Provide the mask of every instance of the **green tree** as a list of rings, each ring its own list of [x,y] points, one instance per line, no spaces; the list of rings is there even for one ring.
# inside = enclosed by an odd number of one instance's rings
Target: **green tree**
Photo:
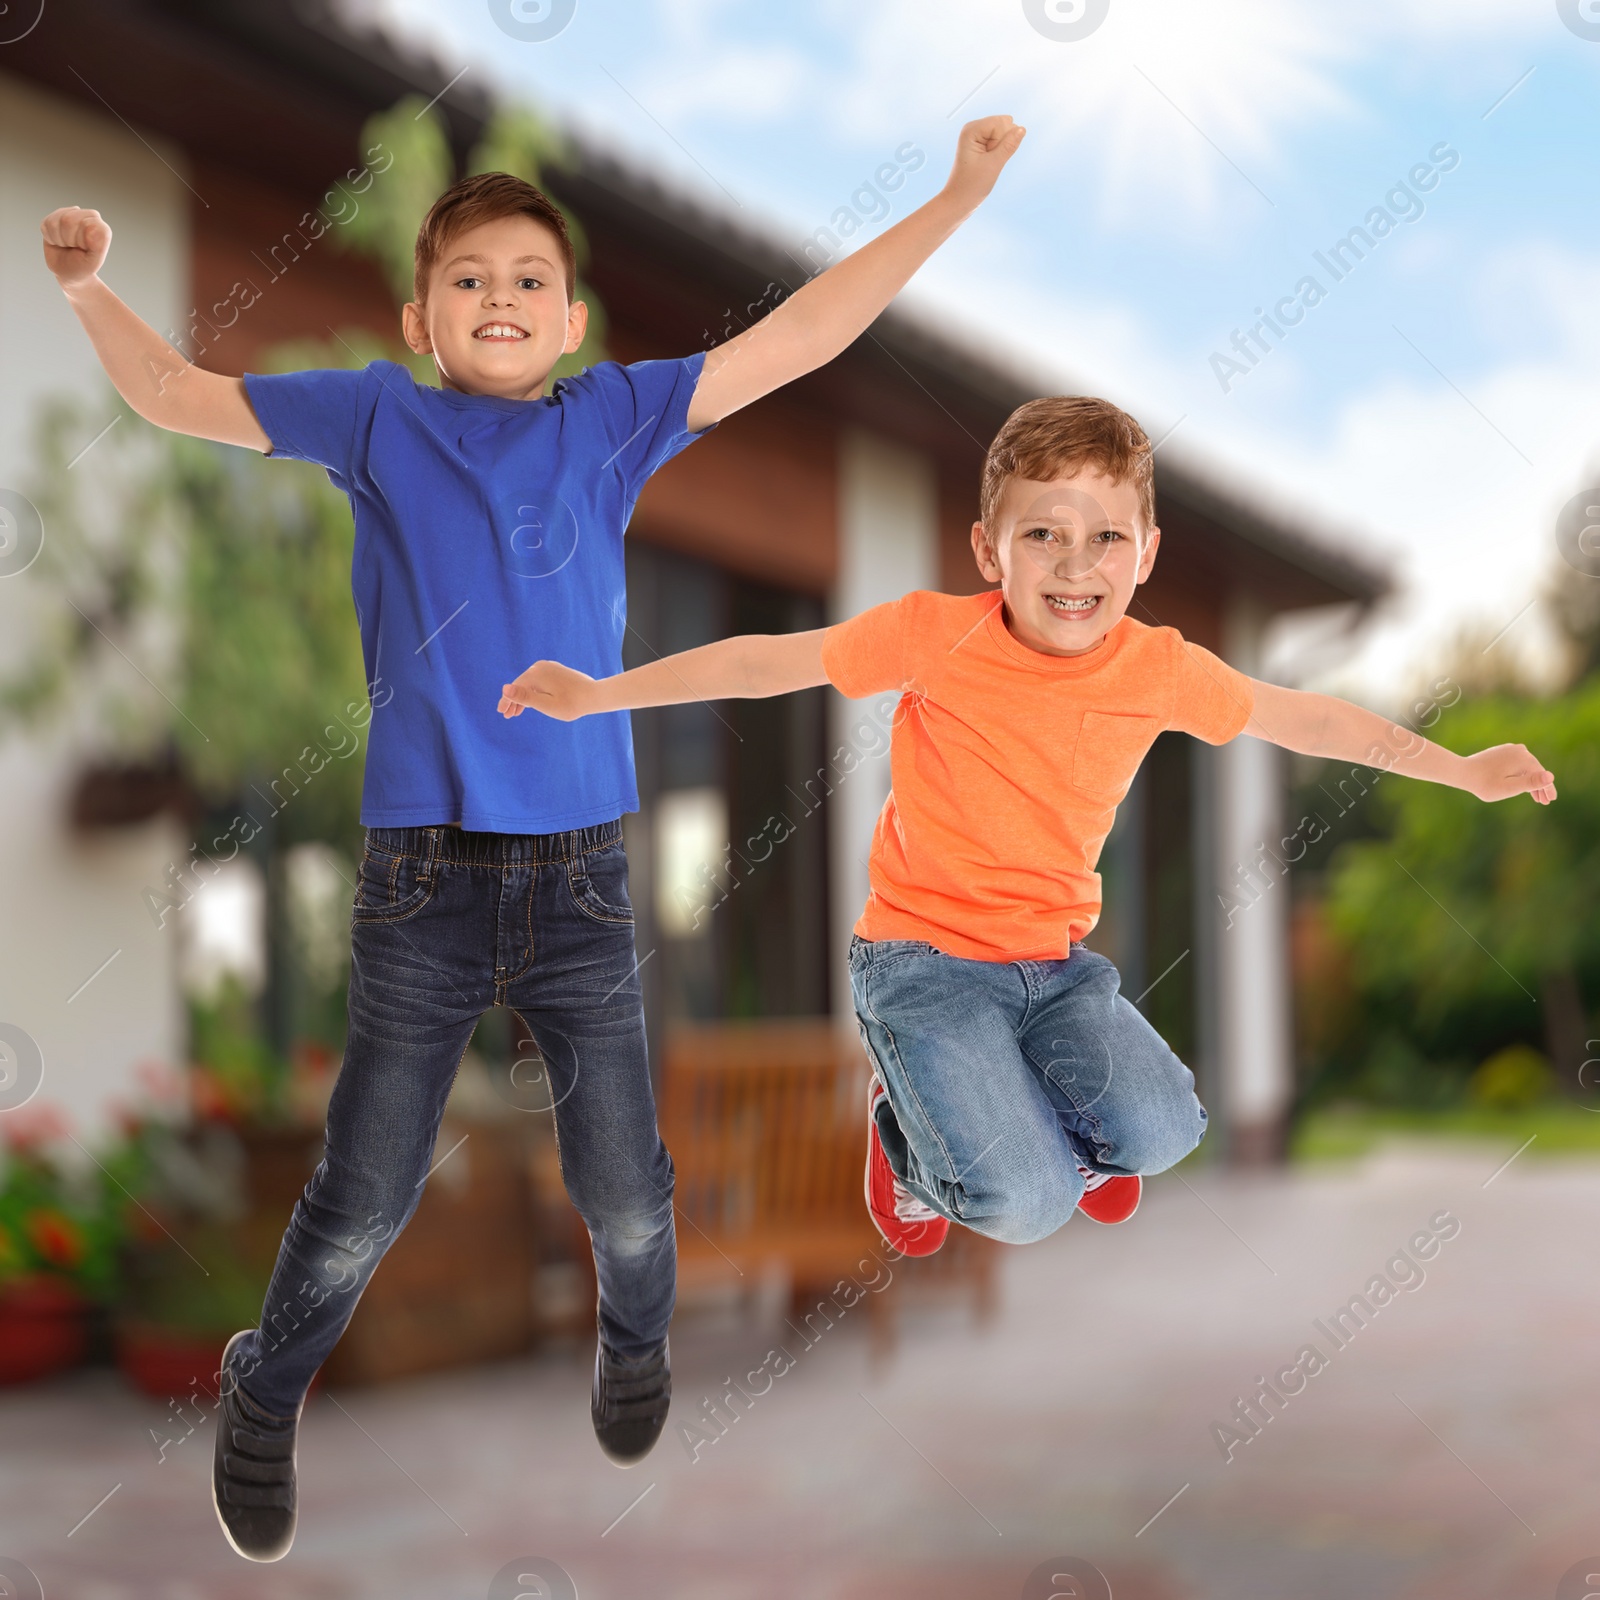
[[[152,430],[115,397],[101,411],[65,400],[44,409],[39,430],[35,499],[48,531],[34,579],[33,637],[19,671],[0,684],[0,719],[35,728],[71,710],[97,759],[138,765],[175,749],[190,787],[212,809],[249,805],[260,814],[283,798],[280,844],[320,838],[349,847],[359,805],[360,764],[342,727],[364,730],[365,678],[349,585],[354,530],[347,502],[319,469]],[[66,465],[98,436],[94,474]]]
[[[1586,992],[1600,975],[1600,679],[1593,677],[1553,700],[1499,696],[1460,704],[1430,734],[1461,753],[1512,740],[1525,744],[1556,774],[1559,799],[1546,808],[1524,797],[1489,806],[1456,789],[1384,776],[1374,800],[1388,836],[1345,845],[1330,865],[1329,906],[1335,927],[1349,944],[1361,987],[1384,1004],[1411,1008],[1420,1027],[1436,1027],[1451,1013],[1522,1002],[1535,1008],[1547,1050],[1568,1090],[1576,1090],[1588,1028]]]

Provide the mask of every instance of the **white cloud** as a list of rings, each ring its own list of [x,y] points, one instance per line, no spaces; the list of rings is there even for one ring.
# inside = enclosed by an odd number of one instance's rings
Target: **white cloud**
[[[639,98],[669,126],[680,126],[710,113],[746,123],[773,121],[791,114],[816,89],[813,65],[800,51],[788,46],[728,44],[711,46],[697,56],[692,74],[685,74],[681,63],[663,63],[638,85]]]
[[[1235,462],[1247,480],[1270,485],[1338,525],[1365,531],[1363,548],[1391,565],[1403,592],[1339,675],[1369,697],[1387,699],[1413,677],[1442,670],[1464,626],[1487,638],[1519,614],[1559,560],[1552,534],[1557,513],[1592,468],[1600,414],[1600,379],[1578,350],[1536,361],[1518,360],[1458,380],[1474,404],[1515,442],[1509,446],[1454,390],[1441,383],[1388,380],[1345,401],[1325,443],[1256,432],[1225,438],[1201,428],[1189,443],[1202,442],[1212,458]],[[1538,633],[1519,622],[1505,646],[1538,662]]]
[[[1486,256],[1473,284],[1469,301],[1476,312],[1479,333],[1484,339],[1505,348],[1525,351],[1531,347],[1563,351],[1568,366],[1593,370],[1600,362],[1600,309],[1595,306],[1593,258],[1578,256],[1549,238],[1526,238],[1498,248]]]
[[[1554,4],[1530,4],[1528,0],[1365,0],[1344,9],[1350,31],[1370,39],[1397,38],[1434,47],[1457,41],[1476,49],[1489,39],[1503,40],[1508,37],[1535,38],[1550,34],[1560,26]]]
[[[804,93],[813,92],[818,65],[797,39],[754,38],[735,0],[659,0],[656,9],[665,37],[652,51],[647,73],[640,74],[636,91],[652,113],[676,129],[726,119],[745,124],[775,120],[792,113]]]

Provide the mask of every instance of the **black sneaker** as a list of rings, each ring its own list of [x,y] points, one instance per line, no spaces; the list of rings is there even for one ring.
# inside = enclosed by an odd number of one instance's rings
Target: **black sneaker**
[[[591,1414],[597,1440],[606,1456],[621,1468],[634,1465],[652,1450],[666,1422],[671,1394],[670,1359],[666,1340],[657,1354],[634,1361],[622,1360],[611,1353],[602,1338],[598,1343],[591,1402]]]
[[[286,1420],[263,1411],[241,1391],[228,1366],[234,1347],[252,1330],[245,1330],[231,1338],[223,1354],[213,1467],[213,1502],[227,1540],[238,1555],[255,1562],[274,1562],[286,1555],[293,1541],[297,1519],[296,1440],[299,1416]]]

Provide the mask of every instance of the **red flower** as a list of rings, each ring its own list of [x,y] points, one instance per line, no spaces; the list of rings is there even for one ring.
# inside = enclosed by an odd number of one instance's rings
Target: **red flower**
[[[26,1226],[30,1242],[44,1261],[58,1268],[74,1268],[82,1262],[86,1253],[86,1243],[81,1229],[72,1219],[57,1211],[41,1209],[29,1215]]]
[[[191,1068],[189,1079],[191,1102],[195,1115],[205,1121],[221,1121],[234,1122],[238,1120],[236,1108],[232,1099],[210,1070],[197,1064]]]
[[[325,1043],[311,1039],[299,1039],[291,1049],[292,1064],[296,1072],[321,1080],[331,1072],[336,1062],[335,1054]]]

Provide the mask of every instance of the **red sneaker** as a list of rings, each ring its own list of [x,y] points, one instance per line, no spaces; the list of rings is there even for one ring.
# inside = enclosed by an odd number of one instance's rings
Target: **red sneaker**
[[[1085,1191],[1077,1208],[1090,1219],[1103,1224],[1115,1224],[1128,1220],[1137,1209],[1142,1195],[1142,1180],[1138,1175],[1124,1176],[1097,1173],[1080,1165],[1078,1170],[1085,1176]]]
[[[926,1256],[938,1250],[946,1241],[951,1223],[924,1203],[895,1177],[880,1140],[875,1115],[876,1103],[886,1092],[875,1074],[870,1080],[868,1102],[869,1136],[864,1188],[867,1208],[875,1226],[891,1249],[905,1256]]]

